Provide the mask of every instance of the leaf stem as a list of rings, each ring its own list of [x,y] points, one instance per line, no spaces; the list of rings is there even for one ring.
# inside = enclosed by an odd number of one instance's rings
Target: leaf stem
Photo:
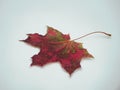
[[[69,41],[74,41],[85,37],[96,33],[100,33],[108,36],[111,36],[111,34],[105,32],[99,31],[94,31],[96,32],[92,32],[87,34],[75,39],[71,40],[62,41],[56,42],[50,42],[50,44],[58,44],[69,43],[70,45]]]
[[[84,37],[88,36],[92,34],[99,33],[104,34],[108,36],[111,36],[111,34],[105,32],[99,31],[94,31],[96,32],[92,32],[87,34],[75,39],[73,39],[73,41],[76,40],[80,39]]]

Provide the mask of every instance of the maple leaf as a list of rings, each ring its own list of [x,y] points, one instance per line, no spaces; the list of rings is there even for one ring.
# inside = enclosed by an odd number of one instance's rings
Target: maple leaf
[[[35,65],[39,66],[43,66],[49,63],[58,62],[60,63],[63,69],[69,73],[70,76],[76,69],[77,69],[81,67],[80,63],[83,58],[93,58],[93,56],[86,50],[88,49],[83,48],[82,43],[75,42],[75,40],[79,39],[94,33],[101,33],[105,34],[109,36],[111,36],[111,34],[108,34],[104,32],[100,32],[100,31],[90,33],[76,39],[72,40],[70,40],[70,38],[69,34],[63,34],[59,31],[53,28],[48,26],[47,29],[47,33],[45,35],[41,35],[37,33],[31,34],[26,34],[28,35],[27,39],[23,40],[22,41],[26,43],[31,45],[40,49],[40,52],[37,54],[33,56],[32,57],[32,62],[31,66]]]

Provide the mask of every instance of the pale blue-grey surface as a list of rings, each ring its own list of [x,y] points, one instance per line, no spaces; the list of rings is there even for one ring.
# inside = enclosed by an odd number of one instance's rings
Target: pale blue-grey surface
[[[120,90],[120,39],[120,9],[119,11],[120,5],[120,0],[0,0],[0,90]],[[84,47],[88,49],[88,50],[95,58],[91,60],[86,60],[81,62],[82,69],[75,72],[71,78],[69,76],[61,67],[58,63],[47,65],[43,68],[35,67],[30,67],[31,59],[30,57],[38,53],[38,49],[31,47],[17,40],[26,39],[26,34],[31,33],[35,33],[37,32],[42,34],[46,34],[46,25],[48,25],[58,29],[64,33],[69,33],[72,39],[76,38],[93,31],[104,31],[112,34],[111,38],[106,37],[100,34],[90,36],[77,41],[83,43]]]

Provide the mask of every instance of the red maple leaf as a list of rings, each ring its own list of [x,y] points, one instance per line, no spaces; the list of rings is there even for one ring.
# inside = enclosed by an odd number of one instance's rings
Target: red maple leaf
[[[111,35],[104,32],[99,32],[101,31],[95,32],[93,32],[85,35],[79,38],[72,40],[70,40],[70,36],[67,34],[63,34],[59,31],[53,28],[48,26],[47,29],[47,34],[45,35],[41,35],[37,33],[31,34],[27,34],[28,36],[28,38],[24,40],[21,41],[25,41],[23,42],[27,43],[35,47],[37,47],[41,50],[40,51],[36,56],[35,54],[32,58],[32,62],[31,66],[35,65],[39,66],[43,66],[49,63],[58,62],[60,63],[63,69],[69,73],[70,76],[76,69],[81,68],[80,63],[83,57],[84,58],[93,58],[93,56],[89,53],[88,53],[87,49],[83,48],[82,43],[75,42],[75,40],[79,39],[88,35],[95,33],[101,33],[105,34],[109,36],[111,36]]]

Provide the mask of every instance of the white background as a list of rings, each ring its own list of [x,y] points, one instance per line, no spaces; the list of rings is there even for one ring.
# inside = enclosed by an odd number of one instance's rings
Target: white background
[[[0,90],[120,90],[120,39],[120,0],[0,0]],[[79,37],[90,32],[97,31],[104,31],[112,34],[112,37],[110,38],[100,34],[93,35],[76,41],[83,43],[84,47],[88,49],[88,50],[95,58],[91,60],[83,60],[81,63],[82,69],[78,70],[70,77],[61,67],[58,63],[51,64],[46,66],[42,68],[38,67],[30,67],[31,61],[31,57],[35,54],[37,54],[39,50],[21,42],[18,41],[27,38],[26,34],[31,33],[40,33],[44,35],[46,32],[46,24],[60,30],[61,32],[65,33],[69,33],[72,39]]]

